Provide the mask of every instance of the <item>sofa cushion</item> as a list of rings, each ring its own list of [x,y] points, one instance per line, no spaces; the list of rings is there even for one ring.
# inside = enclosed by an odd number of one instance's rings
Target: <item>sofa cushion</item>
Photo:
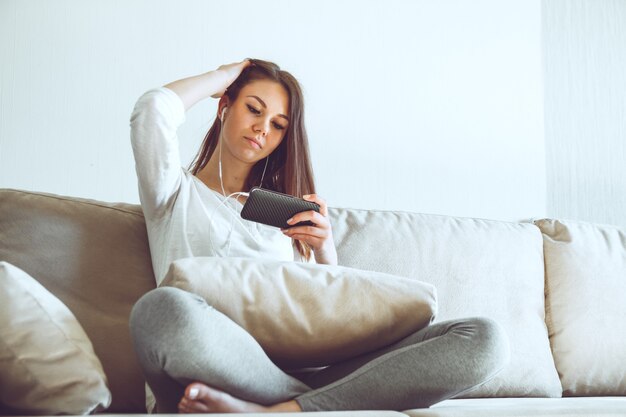
[[[87,336],[70,310],[33,278],[20,269],[4,261],[0,261],[0,388],[0,408],[8,407],[11,413],[44,415],[67,414],[87,414],[103,410],[111,404],[111,394],[106,384],[106,376]]]
[[[626,230],[611,226],[572,221],[549,219],[541,219],[534,222],[543,231],[546,271],[546,286],[547,322],[555,363],[561,379],[565,395],[578,396],[607,395],[626,395]]]
[[[352,410],[350,411],[334,411],[310,412],[304,415],[310,415],[315,414],[315,417],[408,417],[404,414],[396,411],[370,410]],[[271,412],[269,413],[252,413],[238,414],[246,417],[302,417],[303,413],[299,412]],[[233,413],[211,413],[209,417],[233,417]],[[139,416],[127,416],[130,417],[141,417]]]
[[[593,416],[620,417],[626,415],[626,397],[594,397],[592,398],[494,398],[472,399],[454,399],[441,402],[427,409],[404,410],[405,415],[412,417],[545,417],[570,417]]]
[[[271,359],[281,367],[292,369],[328,365],[383,347],[411,334],[428,325],[436,312],[435,290],[432,285],[392,275],[339,266],[242,258],[195,257],[182,259],[173,262],[161,286],[174,286],[199,295],[210,305],[230,318],[251,334],[259,343]]]
[[[18,267],[37,279],[43,286],[63,302],[75,315],[93,344],[94,350],[102,363],[112,394],[112,403],[107,412],[145,412],[143,377],[131,345],[128,318],[132,307],[138,298],[155,286],[143,216],[139,205],[111,204],[84,199],[63,197],[47,194],[4,189],[0,191],[0,258]]]
[[[537,396],[560,397],[561,387],[550,351],[544,313],[544,280],[543,247],[541,233],[533,224],[400,212],[332,208],[329,212],[338,253],[339,264],[409,277],[433,284],[438,292],[438,313],[436,321],[475,316],[489,317],[501,324],[509,338],[511,349],[511,363],[492,380],[465,395],[470,397]]]

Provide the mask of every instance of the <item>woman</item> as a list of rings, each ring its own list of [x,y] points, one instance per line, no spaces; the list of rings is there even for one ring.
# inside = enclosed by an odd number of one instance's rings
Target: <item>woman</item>
[[[131,138],[135,157],[141,203],[145,215],[155,276],[160,284],[172,260],[192,256],[238,256],[338,264],[326,202],[316,195],[304,126],[302,93],[295,78],[274,64],[259,60],[244,60],[195,77],[179,80],[145,93],[138,101],[131,117]],[[264,412],[376,409],[405,409],[425,407],[473,388],[493,377],[508,361],[508,349],[500,328],[490,320],[480,318],[450,321],[431,325],[387,347],[321,369],[288,371],[278,368],[245,330],[197,296],[174,288],[158,288],[144,295],[133,308],[130,320],[133,342],[147,382],[155,395],[158,413]],[[320,212],[303,212],[293,217],[291,224],[310,219],[315,224],[281,230],[238,219],[247,192],[254,185],[306,198],[321,205]],[[180,167],[176,129],[183,123],[186,111],[199,101],[209,97],[219,98],[217,115],[189,172]]]

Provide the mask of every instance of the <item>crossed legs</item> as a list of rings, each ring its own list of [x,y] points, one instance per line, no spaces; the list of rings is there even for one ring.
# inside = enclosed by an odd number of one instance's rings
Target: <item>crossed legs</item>
[[[252,336],[223,314],[211,307],[199,296],[174,288],[163,287],[150,291],[137,302],[131,313],[130,324],[134,347],[147,382],[156,396],[158,413],[175,413],[187,409],[191,412],[264,411],[312,411],[377,409],[400,410],[425,407],[467,391],[489,380],[508,363],[508,344],[499,326],[490,320],[478,318],[442,322],[427,327],[387,347],[330,366],[316,372],[301,374],[296,378],[275,365]],[[201,398],[195,400],[188,397],[192,388],[198,389]]]

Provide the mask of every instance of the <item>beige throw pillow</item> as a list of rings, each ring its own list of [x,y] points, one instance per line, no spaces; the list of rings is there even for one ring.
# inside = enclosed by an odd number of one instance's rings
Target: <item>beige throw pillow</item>
[[[278,365],[288,368],[295,368],[326,365],[383,347],[428,325],[436,313],[436,295],[434,286],[414,280],[387,274],[336,266],[239,258],[196,257],[174,261],[161,286],[174,286],[200,295],[212,306],[228,316],[251,334]]]
[[[565,396],[626,396],[626,230],[613,226],[563,220],[541,219],[534,222],[543,232],[546,272],[546,317],[553,354]]]
[[[75,317],[65,305],[25,272],[6,262],[0,262],[0,402],[2,407],[15,414],[52,415],[59,414],[86,414],[106,409],[111,404],[111,395],[101,363],[94,352],[90,341]]]

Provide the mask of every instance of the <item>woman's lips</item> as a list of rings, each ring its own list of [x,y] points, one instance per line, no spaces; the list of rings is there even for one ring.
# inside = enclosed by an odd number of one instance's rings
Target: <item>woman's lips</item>
[[[250,145],[256,149],[261,149],[260,145],[257,142],[250,138],[246,137],[244,137],[249,143]]]

